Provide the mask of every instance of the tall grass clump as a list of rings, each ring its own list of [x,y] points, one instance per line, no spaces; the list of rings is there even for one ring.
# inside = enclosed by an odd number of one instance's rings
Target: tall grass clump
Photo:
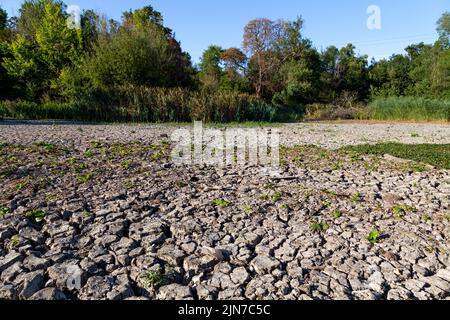
[[[450,99],[431,98],[407,96],[408,97],[395,97],[377,98],[369,104],[370,117],[375,120],[403,120],[426,121],[450,121]]]
[[[92,89],[78,94],[63,101],[53,101],[41,103],[18,101],[4,101],[0,103],[0,117],[20,119],[54,119],[113,122],[189,122],[195,120],[202,120],[206,122],[231,122],[258,121],[271,122],[275,120],[279,108],[252,95],[234,92],[221,92],[201,90],[197,91],[181,88],[163,88],[136,86],[123,86],[114,88]]]

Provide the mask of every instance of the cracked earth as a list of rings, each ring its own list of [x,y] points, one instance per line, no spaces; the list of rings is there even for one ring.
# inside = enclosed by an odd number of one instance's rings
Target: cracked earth
[[[163,125],[97,125],[54,123],[0,122],[0,299],[268,299],[421,299],[450,299],[450,171],[417,164],[392,157],[356,156],[338,149],[344,145],[389,142],[450,144],[450,126],[433,124],[293,124],[280,126],[282,171],[278,177],[264,175],[258,167],[175,166],[170,159],[170,134],[176,127]]]

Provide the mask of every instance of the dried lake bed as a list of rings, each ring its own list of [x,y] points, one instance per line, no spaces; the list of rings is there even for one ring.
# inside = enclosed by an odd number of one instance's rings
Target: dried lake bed
[[[0,177],[0,299],[422,299],[450,299],[450,171],[390,157],[350,154],[339,149],[344,146],[385,142],[412,144],[450,144],[450,126],[445,124],[383,123],[308,123],[276,125],[281,134],[282,173],[277,177],[265,175],[256,167],[175,166],[168,157],[170,150],[170,134],[179,126],[158,124],[153,125],[89,124],[54,122],[1,121],[0,126]]]

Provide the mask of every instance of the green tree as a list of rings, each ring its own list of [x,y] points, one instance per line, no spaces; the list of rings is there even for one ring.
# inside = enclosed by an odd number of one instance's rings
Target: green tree
[[[34,43],[36,39],[36,31],[40,25],[42,21],[44,14],[44,8],[48,0],[25,0],[22,4],[20,9],[18,17],[16,17],[15,26],[17,33],[24,37],[28,41]],[[59,4],[62,6],[62,2],[56,2]]]
[[[210,45],[208,49],[204,51],[199,65],[199,78],[203,86],[207,88],[218,89],[221,79],[223,75],[223,71],[221,67],[221,57],[224,51],[220,46]]]
[[[43,80],[43,65],[32,44],[30,44],[24,36],[18,35],[15,40],[4,47],[5,55],[6,56],[3,60],[2,67],[6,70],[8,75],[14,80],[15,83],[14,88],[22,94],[19,95],[29,99],[34,99],[41,88],[40,84]]]
[[[448,47],[450,44],[450,11],[444,13],[438,21],[437,24],[437,30],[440,36],[440,38]]]
[[[407,94],[410,90],[411,85],[413,81],[410,76],[411,68],[411,61],[406,55],[395,54],[388,60],[384,59],[376,63],[374,63],[369,67],[370,91],[372,96],[401,96]]]
[[[52,89],[56,89],[58,80],[63,69],[78,60],[81,54],[81,33],[75,29],[69,29],[66,22],[67,15],[65,11],[65,7],[62,2],[49,0],[37,0],[35,1],[25,1],[20,11],[21,15],[18,19],[18,35],[7,47],[8,56],[3,61],[3,66],[11,77],[15,80],[17,89],[22,92],[25,98],[34,99],[46,94],[58,93]]]
[[[7,27],[8,17],[7,12],[0,7],[0,31],[2,31],[6,29]]]
[[[40,24],[36,31],[36,41],[38,52],[41,58],[45,63],[48,74],[48,78],[53,80],[57,78],[64,67],[72,64],[77,61],[82,53],[81,48],[82,41],[80,32],[76,29],[70,29],[67,25],[67,17],[63,6],[60,2],[45,1],[44,8],[44,13]]]
[[[192,85],[193,70],[189,55],[183,52],[179,43],[169,31],[162,24],[162,16],[150,7],[124,13],[121,24],[100,18],[99,34],[91,54],[83,58],[82,62],[74,68],[64,70],[62,78],[63,88],[65,95],[72,96],[81,91],[99,88],[110,88],[123,85],[136,85],[162,87],[188,86]]]
[[[7,41],[9,41],[12,33],[9,27],[9,21],[8,17],[7,12],[0,7],[0,99],[9,98],[12,96],[12,80],[8,74],[6,70],[1,64],[4,58],[6,58],[8,54],[7,47]]]
[[[91,10],[84,10],[81,15],[81,33],[82,45],[85,52],[90,53],[92,52],[101,32],[101,20],[99,16],[95,11]]]
[[[248,60],[246,56],[240,49],[232,47],[227,49],[222,52],[220,57],[224,72],[221,79],[220,89],[230,91],[248,92],[252,91],[250,85],[246,78],[247,66]]]

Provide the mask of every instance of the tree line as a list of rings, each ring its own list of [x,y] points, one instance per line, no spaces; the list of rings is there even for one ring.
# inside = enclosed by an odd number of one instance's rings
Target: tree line
[[[111,20],[92,10],[84,10],[81,14],[81,28],[70,28],[66,5],[59,0],[24,0],[16,17],[9,17],[0,7],[0,100],[8,100],[10,110],[13,101],[28,102],[37,105],[52,103],[66,104],[81,101],[121,107],[124,113],[131,102],[139,99],[139,106],[129,106],[141,116],[145,108],[172,108],[175,103],[178,109],[182,99],[193,108],[201,101],[213,100],[217,102],[209,107],[198,108],[181,119],[167,117],[160,120],[189,120],[201,110],[209,114],[210,120],[233,120],[233,115],[223,117],[223,109],[239,111],[227,105],[239,100],[243,107],[259,114],[288,113],[301,116],[309,105],[342,105],[349,101],[365,103],[382,97],[415,97],[441,99],[450,99],[450,12],[444,13],[437,23],[438,40],[433,44],[417,43],[407,47],[404,54],[395,54],[388,59],[368,61],[368,56],[356,54],[356,46],[349,44],[341,48],[331,46],[320,52],[303,33],[304,20],[300,17],[293,21],[262,19],[251,20],[244,28],[242,46],[229,48],[212,45],[205,50],[198,65],[193,65],[191,58],[182,48],[173,31],[165,25],[162,14],[150,6],[124,12],[120,21]],[[143,92],[159,95],[150,99],[141,98]],[[156,111],[152,109],[153,115],[146,120],[159,120]],[[143,106],[151,100],[156,106]]]

